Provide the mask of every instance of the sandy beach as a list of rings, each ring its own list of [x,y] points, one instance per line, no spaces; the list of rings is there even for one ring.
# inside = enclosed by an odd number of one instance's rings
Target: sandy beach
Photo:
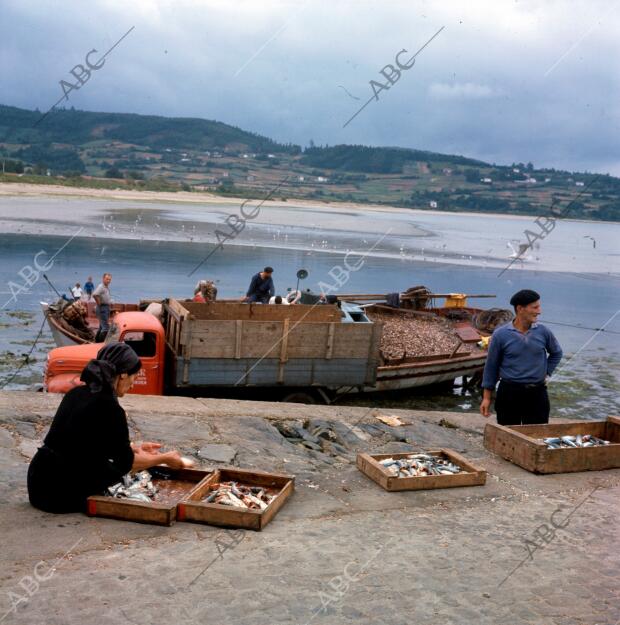
[[[404,260],[463,264],[482,267],[503,267],[510,262],[515,249],[525,240],[525,230],[537,229],[533,217],[432,211],[354,203],[333,203],[305,200],[247,200],[199,192],[166,192],[96,189],[0,182],[0,232],[6,234],[39,235],[144,241],[161,241],[215,244],[339,253],[355,250],[369,255]],[[620,225],[602,222],[582,222],[567,219],[561,221],[562,234],[546,238],[518,259],[519,267],[547,271],[568,271],[617,273],[616,240]],[[596,238],[596,250],[590,244]]]
[[[0,197],[58,197],[100,199],[127,201],[197,205],[240,206],[247,199],[218,195],[207,192],[185,192],[141,191],[122,189],[81,188],[68,186],[20,183],[0,183]],[[261,206],[272,208],[309,208],[328,214],[336,212],[350,212],[402,214],[445,215],[446,211],[415,209],[381,205],[369,203],[335,202],[299,199],[292,199],[287,201],[277,200],[266,200]],[[498,219],[518,219],[531,222],[532,216],[514,216],[497,213],[492,216]],[[448,214],[464,216],[480,216],[482,213],[457,211]],[[255,206],[260,203],[261,199],[249,200],[249,206]],[[251,212],[248,206],[247,212]]]
[[[229,215],[241,215],[242,205],[246,215],[255,215],[252,220],[247,220],[248,225],[299,227],[355,233],[375,233],[383,229],[386,215],[402,216],[402,223],[397,224],[401,234],[403,226],[408,236],[422,236],[427,233],[407,222],[411,215],[411,210],[392,207],[346,203],[334,204],[304,200],[276,201],[246,200],[242,198],[223,197],[208,193],[143,191],[95,189],[13,183],[0,183],[0,231],[7,233],[36,234],[70,234],[69,225],[82,226],[89,231],[80,235],[120,238],[135,238],[188,241],[187,232],[172,233],[159,230],[145,218],[141,224],[140,232],[101,229],[102,219],[111,217],[126,221],[121,214],[127,210],[148,213],[167,213],[174,219],[182,219],[187,227],[222,224]],[[199,232],[191,239],[207,241],[213,238]],[[53,211],[49,211],[50,202],[38,203],[39,199],[53,200]],[[81,199],[79,214],[75,208]]]
[[[331,204],[303,200],[281,201],[246,200],[242,198],[219,197],[209,193],[167,192],[92,189],[12,183],[0,185],[0,232],[6,234],[29,235],[209,244],[223,243],[236,246],[309,250],[318,253],[345,252],[351,249],[379,256],[401,257],[409,241],[419,241],[433,233],[414,224],[411,211],[392,207],[348,204]]]

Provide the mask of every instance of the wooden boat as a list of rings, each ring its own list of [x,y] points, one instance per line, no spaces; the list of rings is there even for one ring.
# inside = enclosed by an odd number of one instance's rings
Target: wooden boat
[[[40,304],[57,347],[80,345],[94,342],[99,326],[99,322],[96,315],[96,305],[94,300],[80,302],[85,309],[86,314],[82,317],[82,322],[76,326],[72,324],[70,319],[67,319],[63,312],[68,304],[61,299],[62,303],[50,304],[41,300]],[[130,304],[124,303],[112,304],[110,320],[119,312],[144,310],[143,302],[139,304]]]
[[[418,311],[394,308],[379,304],[372,304],[364,308],[371,320],[374,312],[380,312],[384,317],[390,315],[403,320],[412,319],[444,319],[448,321],[459,341],[452,350],[441,353],[419,355],[407,355],[403,349],[403,356],[396,358],[390,358],[381,353],[381,361],[377,369],[377,377],[375,386],[363,390],[368,391],[380,391],[397,390],[452,382],[457,378],[474,378],[482,373],[487,355],[487,350],[477,345],[488,334],[475,328],[473,322],[477,314],[482,313],[482,309],[467,307],[435,307]]]

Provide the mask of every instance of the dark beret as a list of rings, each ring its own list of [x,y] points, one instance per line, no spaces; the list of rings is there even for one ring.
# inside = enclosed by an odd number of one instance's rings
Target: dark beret
[[[523,289],[514,294],[511,298],[510,303],[513,307],[519,306],[526,306],[539,300],[540,300],[540,295],[535,291],[527,289]]]

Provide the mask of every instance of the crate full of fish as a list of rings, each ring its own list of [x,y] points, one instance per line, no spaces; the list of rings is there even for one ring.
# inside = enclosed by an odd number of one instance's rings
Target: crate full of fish
[[[180,500],[188,496],[209,476],[210,472],[191,469],[173,469],[163,466],[158,466],[150,469],[128,474],[117,484],[110,486],[104,494],[89,497],[87,501],[87,513],[91,516],[99,516],[131,521],[166,525],[170,525],[177,519],[177,505]]]
[[[612,416],[605,420],[575,421],[568,423],[553,423],[536,425],[506,426],[495,424],[487,424],[485,428],[484,444],[487,449],[508,460],[532,472],[544,474],[620,468],[620,418]]]
[[[216,470],[195,490],[178,505],[177,519],[221,526],[260,530],[271,520],[292,494],[294,489],[294,477],[290,476],[249,470],[221,468]]]
[[[386,454],[366,454],[362,453],[357,455],[357,466],[359,470],[386,490],[393,491],[431,489],[453,487],[483,485],[486,480],[486,471],[476,466],[455,451],[447,449],[441,449],[432,451]]]

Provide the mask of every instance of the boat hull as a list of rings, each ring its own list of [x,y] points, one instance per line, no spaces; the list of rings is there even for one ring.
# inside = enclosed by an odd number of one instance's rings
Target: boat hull
[[[471,376],[482,371],[486,360],[486,351],[478,354],[452,358],[446,356],[441,356],[434,360],[429,357],[423,359],[419,362],[388,366],[380,366],[377,371],[377,378],[375,386],[364,387],[365,392],[398,390],[432,385],[452,381],[461,376]]]
[[[71,333],[58,324],[56,320],[52,314],[48,314],[49,308],[49,304],[45,302],[40,302],[41,307],[46,318],[47,323],[55,343],[57,347],[61,347],[78,345],[86,343],[83,339]]]
[[[49,312],[49,304],[45,302],[40,302],[40,304],[57,347],[80,345],[94,342],[94,340],[86,340],[78,334],[71,331],[59,323],[55,314]],[[158,300],[144,300],[137,304],[129,304],[121,303],[112,305],[110,321],[113,321],[115,314],[119,312],[138,311],[143,304],[145,305],[153,301],[160,301]],[[99,326],[99,322],[96,316],[96,309],[94,301],[86,302],[87,310],[86,322],[95,337]]]

